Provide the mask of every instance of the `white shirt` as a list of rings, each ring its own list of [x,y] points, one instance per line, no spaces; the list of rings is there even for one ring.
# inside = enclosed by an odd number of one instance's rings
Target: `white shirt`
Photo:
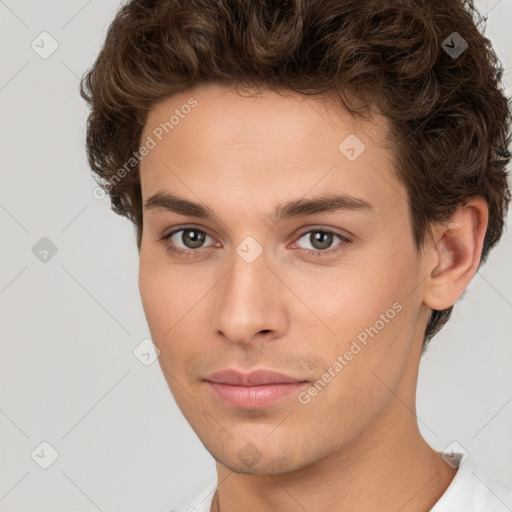
[[[429,512],[512,512],[512,491],[501,483],[492,478],[469,457],[459,467],[454,478],[445,492]],[[215,490],[217,486],[217,478],[196,495],[170,511],[173,512],[209,512]]]

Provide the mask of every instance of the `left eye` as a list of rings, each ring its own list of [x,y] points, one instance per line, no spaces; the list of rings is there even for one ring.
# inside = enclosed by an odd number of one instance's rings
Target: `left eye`
[[[309,252],[328,252],[327,249],[330,249],[336,236],[341,242],[348,242],[349,240],[342,235],[331,231],[326,230],[314,229],[316,230],[311,230],[301,235],[297,240],[305,239],[307,243],[309,243],[311,247],[302,247]]]

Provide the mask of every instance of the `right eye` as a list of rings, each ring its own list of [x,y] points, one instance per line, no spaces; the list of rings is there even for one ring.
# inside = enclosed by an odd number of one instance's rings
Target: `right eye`
[[[212,238],[207,232],[194,226],[187,226],[174,230],[166,235],[161,239],[167,251],[171,253],[186,257],[194,257],[197,253],[202,252],[203,248],[202,247],[207,237]]]

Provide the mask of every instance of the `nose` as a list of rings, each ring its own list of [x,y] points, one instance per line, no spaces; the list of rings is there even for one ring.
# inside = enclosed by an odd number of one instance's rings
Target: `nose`
[[[288,325],[288,313],[285,302],[286,298],[286,288],[276,275],[276,270],[270,268],[264,252],[254,261],[249,263],[235,253],[232,267],[216,288],[214,325],[218,333],[233,343],[242,344],[249,344],[264,337],[268,340],[279,338],[285,333]]]

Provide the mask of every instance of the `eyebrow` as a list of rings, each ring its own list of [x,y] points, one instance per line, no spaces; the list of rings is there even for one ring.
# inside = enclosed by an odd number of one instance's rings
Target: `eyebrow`
[[[374,209],[370,203],[362,199],[345,194],[324,194],[313,198],[307,199],[301,198],[296,200],[292,200],[276,207],[273,213],[267,217],[274,223],[291,218],[329,212],[351,211],[356,210],[370,211]],[[163,210],[186,216],[191,216],[203,219],[210,220],[218,217],[216,213],[206,205],[194,202],[165,191],[158,191],[147,199],[144,203],[145,210]]]

